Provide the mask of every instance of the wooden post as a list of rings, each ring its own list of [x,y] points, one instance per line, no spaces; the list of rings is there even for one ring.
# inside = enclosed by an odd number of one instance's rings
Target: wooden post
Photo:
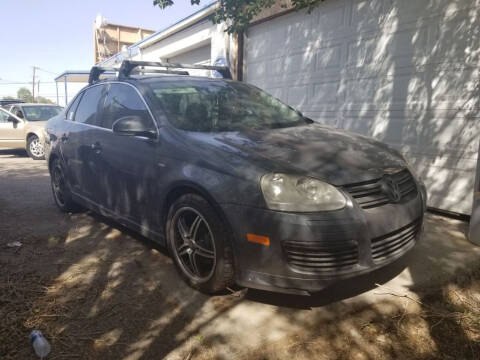
[[[37,67],[33,66],[33,70],[32,85],[32,102],[35,102],[35,78],[36,68]]]
[[[120,27],[117,27],[117,52],[120,52],[121,48],[120,50],[120,35],[121,37]]]

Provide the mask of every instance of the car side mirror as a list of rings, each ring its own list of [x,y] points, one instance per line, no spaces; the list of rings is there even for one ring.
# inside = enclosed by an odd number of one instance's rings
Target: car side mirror
[[[118,135],[129,136],[141,136],[153,139],[157,137],[157,133],[153,130],[145,125],[145,122],[142,117],[138,116],[127,116],[120,118],[113,123],[112,129],[114,133]]]
[[[12,116],[9,116],[7,120],[9,122],[11,122],[15,124],[19,122],[19,120]]]

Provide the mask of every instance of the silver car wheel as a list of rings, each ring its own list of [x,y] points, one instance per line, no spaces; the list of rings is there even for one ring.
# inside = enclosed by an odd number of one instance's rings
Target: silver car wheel
[[[215,271],[216,261],[216,255],[215,244],[213,234],[207,221],[198,211],[190,207],[184,207],[177,210],[173,218],[174,234],[174,242],[173,247],[174,255],[177,259],[183,272],[189,277],[197,281],[204,282],[209,280]]]
[[[36,137],[30,142],[29,149],[30,153],[36,157],[43,157],[44,155],[44,148],[42,143],[41,142],[38,137]]]

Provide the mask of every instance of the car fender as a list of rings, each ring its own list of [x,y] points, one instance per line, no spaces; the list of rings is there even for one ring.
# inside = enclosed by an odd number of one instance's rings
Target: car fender
[[[42,143],[44,142],[45,138],[45,132],[44,127],[32,126],[28,126],[28,123],[25,129],[25,131],[26,136],[25,137],[25,141],[27,141],[29,137],[33,135],[37,136]]]

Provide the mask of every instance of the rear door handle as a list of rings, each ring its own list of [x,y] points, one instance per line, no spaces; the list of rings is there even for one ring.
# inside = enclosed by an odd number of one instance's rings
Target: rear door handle
[[[98,142],[94,142],[96,143],[91,144],[91,148],[94,152],[98,154],[99,153],[101,152],[102,148],[101,144]]]

